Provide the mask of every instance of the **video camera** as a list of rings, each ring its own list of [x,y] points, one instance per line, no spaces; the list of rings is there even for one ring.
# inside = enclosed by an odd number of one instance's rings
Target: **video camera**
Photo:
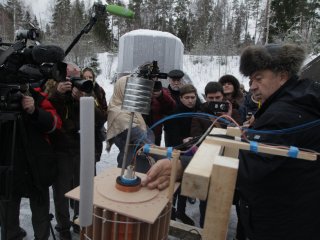
[[[167,74],[165,73],[161,73],[159,68],[158,65],[157,61],[153,61],[151,65],[151,63],[144,64],[143,66],[139,67],[138,72],[138,77],[140,77],[151,80],[155,78],[161,79],[165,79],[167,78]]]
[[[0,111],[20,110],[20,102],[22,94],[28,91],[31,84],[40,84],[49,79],[53,79],[57,81],[63,81],[66,76],[66,68],[67,64],[62,62],[65,56],[64,50],[57,46],[51,45],[36,45],[27,47],[27,39],[35,40],[39,35],[36,29],[33,28],[29,30],[20,30],[16,31],[16,41],[13,43],[5,43],[0,40]]]

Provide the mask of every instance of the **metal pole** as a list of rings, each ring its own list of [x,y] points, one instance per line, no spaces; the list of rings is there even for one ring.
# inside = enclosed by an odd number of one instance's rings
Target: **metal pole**
[[[130,141],[132,127],[134,116],[134,112],[131,112],[131,115],[128,129],[126,141],[124,155],[122,162],[121,176],[125,175],[124,174],[125,169],[126,165],[127,158],[128,154],[128,152]]]

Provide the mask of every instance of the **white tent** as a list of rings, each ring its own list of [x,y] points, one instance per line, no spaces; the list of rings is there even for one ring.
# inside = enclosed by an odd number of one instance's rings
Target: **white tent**
[[[118,62],[117,70],[118,76],[123,75],[126,73],[131,73],[139,66],[147,62],[158,61],[158,65],[161,71],[166,73],[173,69],[178,69],[183,70],[183,60],[184,46],[180,39],[172,34],[171,33],[144,29],[139,29],[127,33],[120,37],[119,43]]]

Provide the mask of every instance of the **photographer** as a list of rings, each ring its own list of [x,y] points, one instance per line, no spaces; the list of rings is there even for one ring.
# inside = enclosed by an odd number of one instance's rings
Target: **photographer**
[[[95,162],[101,161],[100,160],[103,147],[103,141],[105,141],[106,134],[106,130],[104,126],[104,125],[107,120],[107,112],[108,108],[104,90],[103,89],[96,81],[96,77],[94,72],[92,68],[87,67],[82,70],[82,78],[93,82],[93,89],[90,94],[89,92],[87,95],[93,96],[95,100]]]
[[[153,91],[151,102],[151,106],[150,111],[148,115],[143,115],[143,117],[147,125],[147,126],[151,127],[152,125],[166,116],[171,114],[175,108],[176,107],[176,103],[174,99],[172,98],[170,93],[168,89],[162,87],[162,84],[158,77],[154,77],[153,80],[155,81]],[[160,124],[151,130],[154,132],[155,138],[155,144],[159,146],[161,145],[161,140],[163,124]],[[151,62],[150,64],[146,64],[142,66],[146,68],[147,68],[151,66]],[[155,71],[160,72],[159,68]]]
[[[59,232],[60,239],[71,239],[70,227],[71,227],[69,208],[69,200],[63,195],[67,192],[79,185],[80,157],[80,145],[79,122],[79,114],[80,110],[79,101],[80,97],[85,96],[85,92],[80,91],[77,87],[73,87],[73,84],[69,78],[76,77],[80,78],[80,71],[79,67],[73,64],[68,64],[66,71],[66,80],[55,84],[51,89],[47,89],[49,92],[49,98],[57,110],[62,119],[62,129],[54,134],[53,139],[54,150],[56,154],[56,158],[58,166],[58,175],[56,180],[53,184],[53,194],[55,209],[55,215],[57,222],[56,230]],[[74,209],[75,218],[78,210],[76,205]]]
[[[206,102],[201,105],[199,112],[207,113],[218,117],[224,114],[231,117],[236,120],[236,121],[240,119],[240,115],[237,109],[233,109],[231,102],[226,99],[223,93],[223,89],[222,85],[218,82],[209,82],[205,88],[205,96]],[[198,137],[204,134],[207,130],[212,124],[215,119],[211,119],[208,117],[207,119],[201,118],[193,118],[192,121],[190,133],[191,137]],[[238,203],[238,195],[235,191],[234,203],[236,206],[238,220],[236,236],[236,239],[241,240],[246,240],[241,225],[241,221],[239,217],[239,211],[237,201]],[[207,200],[201,200],[199,205],[200,215],[200,227],[203,228],[207,203]],[[216,109],[209,103],[213,103],[217,103],[221,102],[223,104],[228,104],[227,108],[220,109]],[[214,127],[222,128],[226,128],[228,126],[222,122],[216,122]],[[220,104],[216,105],[220,107]]]
[[[1,226],[5,227],[6,235],[5,240],[17,239],[21,239],[27,234],[19,226],[19,215],[21,198],[25,197],[29,198],[35,239],[43,240],[47,240],[50,234],[49,203],[49,187],[56,176],[56,168],[55,161],[49,137],[55,130],[61,128],[61,120],[51,103],[48,101],[47,96],[38,89],[31,89],[28,92],[21,94],[21,116],[17,120],[17,131],[15,136],[11,136],[12,132],[13,124],[10,120],[1,122],[1,128],[5,130],[1,132],[1,148],[6,151],[11,149],[4,149],[9,145],[10,139],[15,138],[15,143],[13,165],[13,179],[11,188],[12,192],[11,197],[8,201],[1,201],[1,214],[4,218]],[[1,112],[4,115],[9,113],[5,111]]]

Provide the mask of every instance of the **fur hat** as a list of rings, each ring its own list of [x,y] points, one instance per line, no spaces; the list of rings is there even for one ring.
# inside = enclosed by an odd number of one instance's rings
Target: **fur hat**
[[[292,75],[297,75],[305,59],[305,52],[303,48],[297,45],[293,44],[270,44],[265,46],[249,46],[245,48],[241,56],[240,61],[240,66],[239,71],[245,76],[250,76],[255,72],[261,70],[284,71],[288,71]]]

